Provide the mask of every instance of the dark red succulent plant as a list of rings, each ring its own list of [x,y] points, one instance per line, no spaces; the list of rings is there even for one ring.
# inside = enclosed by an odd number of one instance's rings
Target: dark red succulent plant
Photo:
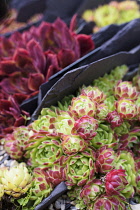
[[[20,102],[17,100],[15,105],[12,98],[15,98],[15,94],[19,94],[19,97],[26,99],[31,97],[37,94],[39,89],[40,85],[49,79],[53,75],[59,71],[63,68],[75,61],[87,53],[95,48],[94,43],[89,35],[77,34],[74,31],[76,24],[76,16],[74,16],[70,24],[70,28],[59,18],[53,23],[42,22],[38,27],[33,26],[29,30],[22,33],[16,32],[12,34],[9,38],[1,37],[0,40],[0,88],[1,92],[0,99],[1,106],[0,107],[0,116],[1,120],[0,127],[1,131],[6,128],[14,125],[15,123],[21,125],[21,118],[21,114],[27,114],[20,110],[19,106],[22,101]],[[12,94],[11,98],[8,97]],[[6,108],[2,108],[5,106],[6,103]]]

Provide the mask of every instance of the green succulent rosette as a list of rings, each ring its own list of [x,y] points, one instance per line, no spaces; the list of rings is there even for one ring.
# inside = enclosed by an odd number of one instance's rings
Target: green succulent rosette
[[[71,134],[72,129],[74,125],[75,121],[70,112],[66,111],[59,111],[59,112],[56,118],[56,122],[53,125],[54,129],[57,134],[63,134],[61,135],[66,134],[66,135],[69,134],[67,135]]]
[[[33,122],[30,126],[35,130],[37,131],[42,130],[44,130],[50,132],[54,132],[54,128],[50,125],[56,121],[56,116],[57,116],[56,112],[48,108],[44,108],[43,110],[42,108],[41,114],[38,119]]]
[[[11,169],[6,168],[4,169],[2,179],[1,177],[1,182],[4,188],[4,191],[5,193],[14,197],[17,198],[24,194],[28,191],[31,186],[32,180],[32,176],[29,172],[27,168],[25,162],[24,164],[23,162],[19,164],[10,168]]]
[[[88,142],[87,142],[78,135],[62,135],[61,139],[62,143],[61,143],[63,151],[66,155],[69,155],[74,154],[78,152],[81,152],[87,149],[88,145]]]
[[[79,95],[79,96],[72,99],[71,104],[69,107],[69,110],[72,115],[76,118],[79,118],[83,116],[83,115],[87,115],[93,117],[95,115],[96,109],[96,102],[92,101],[90,97],[83,95]]]
[[[135,192],[134,187],[136,187],[136,169],[135,160],[134,160],[132,152],[130,152],[126,150],[120,150],[117,155],[117,157],[115,165],[115,169],[121,169],[125,170],[126,177],[125,177],[128,182],[128,184],[125,188],[125,189],[121,191],[122,195],[126,198],[130,198],[133,197]]]
[[[91,145],[92,146],[96,149],[98,149],[105,145],[110,148],[116,149],[118,146],[119,139],[116,137],[114,132],[110,127],[109,125],[101,124],[99,124],[99,126],[97,130],[96,131],[97,133],[95,137],[90,141]]]
[[[117,9],[117,8],[114,7],[110,5],[105,5],[98,7],[94,12],[94,19],[97,25],[97,26],[102,27],[103,27],[107,25],[113,24],[113,23],[117,22],[117,21],[119,18],[119,13]]]
[[[106,117],[109,112],[108,106],[104,103],[100,103],[102,104],[97,105],[96,116],[94,117],[100,120],[105,120]]]
[[[117,111],[123,119],[130,120],[131,120],[135,119],[138,114],[138,110],[137,106],[134,101],[130,99],[121,98],[119,99],[115,102],[116,109]]]
[[[38,131],[40,132],[36,132],[29,140],[29,142],[26,148],[25,158],[29,159],[28,160],[28,164],[32,166],[33,168],[38,167],[46,168],[49,167],[53,166],[59,159],[62,155],[63,154],[61,146],[60,137],[55,135],[56,134],[51,134],[45,131]]]
[[[113,94],[113,90],[114,86],[118,81],[118,80],[122,79],[124,75],[125,75],[128,70],[128,67],[126,65],[122,65],[122,66],[117,67],[110,72],[112,73],[108,74],[106,73],[103,77],[99,77],[99,78],[94,80],[92,85],[97,87],[102,91],[108,96],[112,95]]]
[[[118,99],[122,97],[123,98],[127,98],[132,100],[136,100],[138,96],[138,92],[135,86],[133,86],[131,81],[125,81],[119,80],[115,87],[114,88],[114,94],[117,99]]]
[[[66,162],[66,170],[65,168],[66,174],[66,183],[68,187],[69,188],[71,188],[73,186],[81,186],[85,184],[86,184],[87,181],[93,179],[96,171],[95,160],[96,156],[94,150],[90,148],[89,148],[85,150],[87,151],[80,152],[76,154],[72,155],[69,156]]]
[[[85,95],[91,98],[92,100],[98,102],[96,103],[100,103],[104,101],[106,97],[107,96],[103,93],[105,92],[102,92],[99,88],[94,86],[95,87],[91,86],[86,86],[88,87],[84,86],[83,86],[80,91],[81,94],[84,95]]]

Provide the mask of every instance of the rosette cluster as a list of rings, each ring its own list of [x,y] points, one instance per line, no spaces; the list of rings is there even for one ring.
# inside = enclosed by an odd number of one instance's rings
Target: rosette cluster
[[[78,94],[72,97],[68,95],[62,102],[58,102],[58,106],[43,109],[39,118],[26,127],[21,127],[3,139],[4,145],[6,150],[12,158],[25,161],[32,174],[33,180],[31,186],[28,185],[27,195],[17,200],[24,209],[33,209],[28,205],[32,200],[34,208],[44,197],[47,197],[57,184],[63,181],[66,183],[68,190],[68,195],[77,208],[87,210],[97,209],[122,210],[126,209],[127,199],[140,196],[140,154],[139,150],[140,140],[140,128],[139,124],[140,108],[139,100],[140,94],[139,90],[135,87],[133,82],[126,82],[121,81],[127,70],[127,66],[122,66],[114,69],[108,74],[95,80],[92,85],[88,86],[83,85],[79,90]],[[9,190],[1,188],[1,198],[6,191],[11,195],[15,195]],[[0,184],[4,186],[7,181],[1,181]],[[0,176],[0,180],[6,180],[7,178],[1,178],[3,175]],[[20,192],[26,193],[26,190]]]

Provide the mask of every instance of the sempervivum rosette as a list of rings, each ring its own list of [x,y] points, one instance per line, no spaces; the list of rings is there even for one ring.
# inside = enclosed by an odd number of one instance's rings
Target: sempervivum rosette
[[[115,152],[112,148],[108,148],[107,146],[105,146],[101,147],[101,148],[97,150],[97,154],[96,158],[97,156],[96,163],[97,171],[102,174],[105,174],[112,170],[115,166],[115,161],[116,157]]]
[[[84,151],[88,147],[88,143],[78,135],[62,135],[61,139],[62,141],[61,145],[64,153],[67,155],[75,154],[75,153]]]
[[[32,186],[31,191],[30,189],[31,195],[30,200],[34,201],[34,207],[42,201],[42,199],[46,197],[51,193],[52,189],[51,183],[50,183],[46,180],[46,176],[45,172],[41,169],[39,168],[35,168],[33,171],[33,179]]]
[[[118,82],[114,88],[114,94],[117,99],[121,98],[125,98],[133,100],[136,100],[138,96],[138,92],[135,86],[134,88],[132,85],[132,82],[128,81],[123,81],[122,80],[118,81]]]
[[[74,125],[74,123],[75,121],[70,112],[66,111],[59,111],[56,117],[56,121],[50,125],[50,129],[52,127],[54,128],[54,132],[60,134],[71,134],[72,129]]]
[[[32,137],[31,136],[28,143],[26,146],[26,150],[25,157],[28,158],[28,164],[32,166],[33,167],[42,167],[46,168],[52,166],[61,156],[63,154],[61,146],[60,137],[57,136],[49,133],[45,131],[38,131],[40,132],[36,132]]]
[[[134,160],[132,152],[125,150],[120,150],[117,155],[118,155],[116,160],[115,169],[121,169],[125,170],[126,177],[125,177],[128,182],[128,183],[125,188],[125,189],[120,192],[127,198],[133,197],[134,195],[134,191],[135,193],[134,187],[136,187],[136,169],[135,160]]]
[[[66,180],[65,169],[64,171],[64,166],[58,165],[54,165],[50,168],[49,168],[46,170],[45,171],[47,181],[52,184],[53,187],[57,185],[61,182]]]
[[[74,124],[74,126],[72,130],[72,133],[76,133],[82,138],[86,140],[90,140],[91,139],[95,136],[96,136],[97,132],[96,131],[98,127],[98,122],[95,118],[85,115],[83,116],[77,120]]]
[[[26,193],[31,186],[32,181],[32,177],[27,168],[25,163],[21,163],[17,165],[10,168],[11,169],[5,168],[4,172],[3,170],[3,175],[1,179],[1,182],[4,188],[4,192],[7,194],[17,198]]]
[[[117,111],[123,119],[125,119],[130,120],[135,118],[138,114],[138,110],[137,106],[134,101],[130,99],[120,98],[117,102],[116,100],[115,106],[116,104],[116,109]]]
[[[72,99],[71,106],[70,104],[69,109],[72,114],[75,118],[79,118],[83,116],[83,115],[87,115],[93,117],[95,115],[96,109],[96,102],[92,101],[90,97],[84,95],[80,95],[77,97]]]
[[[50,125],[56,121],[56,113],[52,110],[48,108],[44,108],[43,110],[42,108],[41,114],[38,119],[33,122],[30,126],[35,130],[37,131],[41,130],[45,130],[51,132],[55,131],[54,130],[54,127]]]
[[[82,189],[80,193],[81,200],[82,198],[85,204],[90,204],[88,203],[92,202],[104,192],[104,187],[102,181],[98,179],[94,179],[90,181],[86,183],[86,184]]]
[[[128,183],[128,182],[125,177],[126,176],[125,171],[126,170],[120,169],[114,169],[109,172],[107,174],[105,178],[105,186],[106,194],[109,195],[119,195],[121,191],[123,191]]]
[[[117,148],[118,146],[118,139],[115,135],[114,131],[110,128],[111,127],[102,123],[100,124],[99,125],[99,126],[97,130],[97,135],[94,137],[93,137],[91,141],[90,140],[92,146],[97,149],[100,148],[105,145],[111,148]]]
[[[123,120],[120,115],[116,110],[113,111],[108,113],[108,115],[106,117],[107,122],[110,123],[112,129],[116,127],[119,127],[123,122]]]
[[[101,195],[99,198],[98,197],[96,201],[88,205],[87,209],[85,210],[126,210],[125,202],[126,204],[126,202],[124,197],[116,195],[109,196],[105,194]]]
[[[7,134],[3,139],[4,143],[4,147],[5,151],[9,154],[11,158],[16,159],[21,159],[23,156],[25,151],[25,147],[28,143],[29,137],[33,135],[33,130],[26,126],[21,126],[16,128],[15,128],[14,132],[10,134]]]
[[[92,100],[98,102],[96,103],[100,103],[104,101],[106,97],[107,96],[103,93],[105,92],[103,92],[97,87],[90,86],[86,87],[82,87],[81,91],[80,91],[82,95],[85,95],[91,98]]]
[[[99,104],[97,105],[96,116],[95,117],[100,120],[105,120],[106,117],[109,111],[109,110],[108,106],[104,103]]]
[[[67,160],[66,165],[66,179],[67,179],[66,183],[69,188],[76,185],[78,186],[82,186],[82,185],[86,184],[87,181],[93,179],[96,171],[95,160],[96,156],[94,150],[90,148],[89,148],[85,151],[81,152],[74,155],[70,155]]]

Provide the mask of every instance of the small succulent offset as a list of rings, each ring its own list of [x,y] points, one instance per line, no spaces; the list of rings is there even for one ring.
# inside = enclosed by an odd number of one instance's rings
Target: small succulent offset
[[[121,191],[125,189],[125,188],[128,183],[127,179],[125,178],[126,174],[125,175],[125,170],[121,169],[114,169],[109,172],[107,174],[105,178],[105,186],[106,194],[111,196],[112,194],[115,195],[119,195]]]
[[[108,146],[105,146],[101,147],[101,148],[97,150],[96,155],[96,163],[97,171],[102,174],[106,174],[112,170],[115,166],[116,155],[114,150],[111,148],[106,147]]]
[[[104,187],[102,181],[99,179],[94,179],[90,181],[86,183],[86,184],[82,189],[80,193],[80,196],[83,200],[86,205],[92,202],[104,192]]]
[[[46,177],[46,181],[47,179],[48,183],[51,183],[53,187],[54,187],[61,183],[61,182],[66,180],[65,167],[60,165],[53,165],[53,166],[45,170]]]
[[[35,201],[34,203],[34,207],[41,202],[42,199],[49,195],[52,190],[52,184],[47,181],[45,172],[41,169],[39,168],[35,168],[33,171],[33,179],[32,186],[30,190],[31,191],[31,195],[30,200],[34,200]]]
[[[94,117],[94,116],[96,112],[96,103],[95,101],[91,101],[93,100],[89,97],[84,95],[80,95],[77,97],[73,98],[70,107],[69,105],[69,110],[76,119],[77,117],[77,119],[83,116],[83,115],[87,115],[93,117]]]
[[[116,110],[113,111],[108,113],[108,115],[106,117],[107,122],[110,123],[112,129],[118,127],[122,125],[123,121],[123,120],[120,115]]]
[[[89,97],[94,101],[95,101],[99,104],[105,100],[106,96],[104,93],[104,92],[101,91],[98,87],[88,86],[87,87],[83,87],[80,92],[82,92],[80,93]]]
[[[83,139],[77,135],[63,135],[61,138],[62,142],[61,144],[63,151],[66,155],[70,155],[80,152],[85,151],[88,146],[88,143]]]
[[[72,133],[76,133],[82,138],[86,140],[91,140],[95,135],[96,137],[97,132],[96,131],[98,127],[98,120],[97,120],[94,118],[87,115],[85,115],[83,116],[77,120],[75,121],[74,126],[72,130]]]
[[[120,81],[122,80],[118,81],[118,82],[114,88],[114,94],[117,99],[122,98],[130,99],[132,100],[136,100],[139,94],[135,86],[132,86],[132,82],[128,81]]]
[[[137,106],[134,101],[130,99],[121,98],[117,100],[115,104],[117,112],[118,112],[123,119],[127,119],[127,120],[131,119],[130,120],[135,118],[138,114],[138,110]]]

